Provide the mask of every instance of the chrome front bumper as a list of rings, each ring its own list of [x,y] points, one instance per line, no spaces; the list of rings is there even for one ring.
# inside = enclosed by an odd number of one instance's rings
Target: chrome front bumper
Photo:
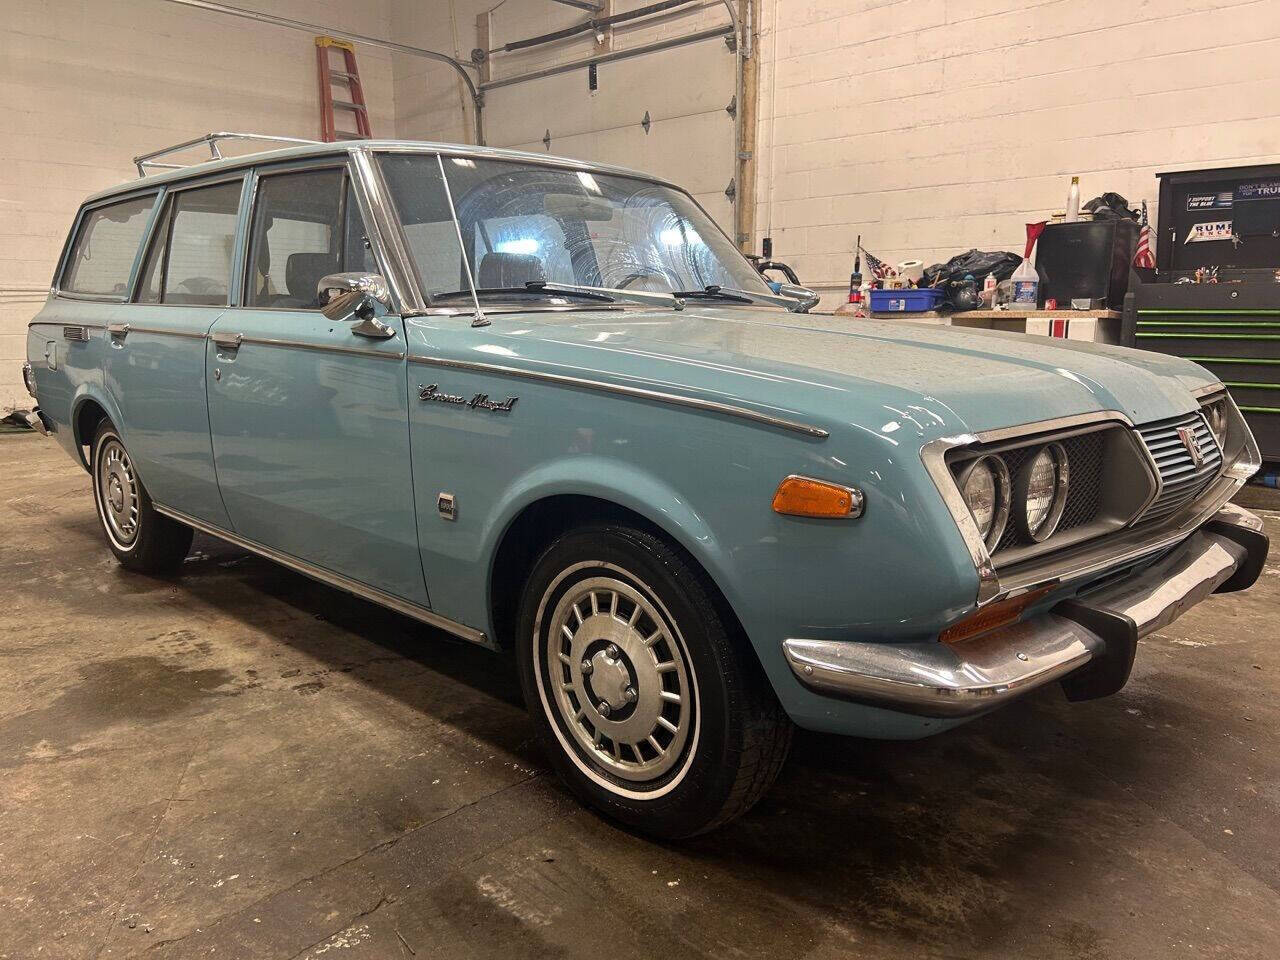
[[[1138,638],[1162,628],[1212,593],[1245,589],[1259,577],[1269,546],[1258,517],[1229,503],[1171,553],[1138,574],[1054,606],[1049,612],[954,645],[933,642],[909,644],[788,639],[783,642],[784,654],[798,680],[815,691],[922,716],[961,718],[989,711],[1026,692],[1056,680],[1065,680],[1069,697],[1081,700],[1114,692],[1126,681]]]

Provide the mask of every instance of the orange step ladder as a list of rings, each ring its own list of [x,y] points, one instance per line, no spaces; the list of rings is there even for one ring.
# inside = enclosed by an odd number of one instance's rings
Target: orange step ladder
[[[327,36],[316,36],[315,40],[318,70],[321,122],[321,138],[325,143],[338,140],[369,139],[371,134],[368,112],[356,63],[354,47],[352,43]],[[335,110],[349,111],[354,115],[356,131],[336,129]],[[329,55],[334,48],[343,53],[343,69],[334,69]],[[348,99],[335,99],[333,86],[340,83],[345,84],[349,93]]]

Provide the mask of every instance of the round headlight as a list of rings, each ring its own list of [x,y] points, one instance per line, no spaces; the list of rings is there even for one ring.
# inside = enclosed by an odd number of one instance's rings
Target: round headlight
[[[1015,492],[1018,525],[1022,533],[1037,543],[1044,541],[1056,530],[1065,506],[1069,483],[1067,454],[1061,444],[1053,443],[1042,448],[1030,458],[1019,472]]]
[[[1010,482],[1008,470],[1001,458],[994,456],[984,456],[965,467],[959,478],[961,492],[983,539],[989,549],[994,549],[1004,531],[1010,509]]]
[[[1220,448],[1224,446],[1227,432],[1227,399],[1223,397],[1203,407],[1203,411],[1209,426]]]

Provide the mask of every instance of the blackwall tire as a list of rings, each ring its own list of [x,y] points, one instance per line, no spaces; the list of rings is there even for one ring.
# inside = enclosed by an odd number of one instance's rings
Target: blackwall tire
[[[119,433],[110,422],[104,420],[99,426],[92,440],[90,462],[96,511],[109,547],[123,567],[142,573],[168,573],[180,567],[189,550],[193,535],[192,529],[156,512]]]
[[[522,594],[516,639],[518,664],[525,698],[553,768],[581,800],[640,832],[667,840],[710,831],[747,811],[773,785],[789,750],[792,728],[747,643],[722,609],[707,577],[681,549],[645,530],[601,523],[567,532],[550,545],[536,562]]]

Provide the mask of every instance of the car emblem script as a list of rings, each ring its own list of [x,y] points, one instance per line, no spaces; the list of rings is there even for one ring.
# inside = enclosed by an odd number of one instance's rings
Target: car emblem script
[[[424,386],[420,385],[418,395],[420,400],[452,404],[499,413],[510,413],[519,398],[509,396],[503,401],[491,400],[488,394],[478,393],[469,399],[464,396],[441,392],[437,384],[431,384]]]
[[[1194,466],[1197,467],[1201,466],[1204,458],[1197,441],[1194,428],[1186,426],[1179,426],[1177,430],[1178,435],[1191,458]]]

